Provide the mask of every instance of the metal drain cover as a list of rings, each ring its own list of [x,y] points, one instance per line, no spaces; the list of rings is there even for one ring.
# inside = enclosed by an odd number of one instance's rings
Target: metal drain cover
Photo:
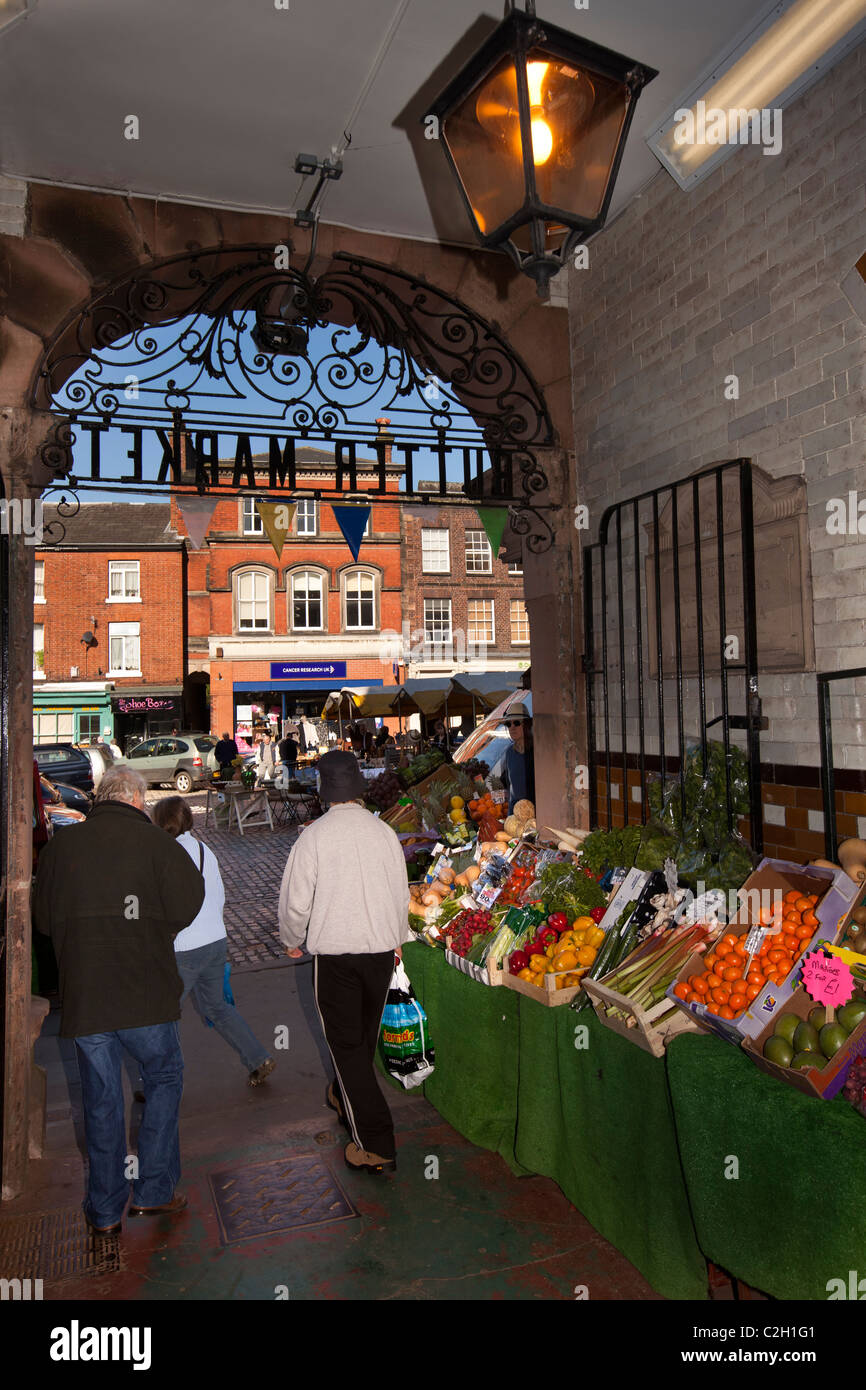
[[[39,1278],[56,1282],[75,1277],[116,1273],[126,1268],[119,1236],[96,1236],[90,1230],[80,1209],[74,1208],[53,1212],[5,1217],[0,1222],[0,1278]]]
[[[213,1173],[209,1178],[224,1244],[352,1218],[358,1215],[329,1168],[318,1155],[304,1155],[296,1158],[275,1160],[243,1168]]]

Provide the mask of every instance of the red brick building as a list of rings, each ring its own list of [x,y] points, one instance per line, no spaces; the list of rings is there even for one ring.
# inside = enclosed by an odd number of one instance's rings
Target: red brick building
[[[408,677],[451,674],[461,670],[521,670],[530,663],[530,633],[524,598],[522,567],[494,557],[478,513],[470,507],[442,505],[432,501],[430,505],[407,505],[403,510],[404,546],[403,631]]]
[[[75,516],[63,519],[65,534],[60,543],[37,550],[34,613],[34,736],[37,741],[93,741],[109,726],[118,739],[160,732],[181,721],[185,669],[184,628],[185,557],[183,541],[169,529],[168,503],[113,503],[84,504]],[[56,518],[56,509],[45,507],[46,527]]]
[[[210,680],[211,730],[247,730],[254,718],[267,717],[274,727],[296,714],[319,715],[328,693],[350,683],[391,685],[402,677],[394,641],[402,622],[401,509],[397,496],[402,469],[386,457],[387,490],[395,499],[371,498],[371,515],[356,563],[324,493],[333,488],[334,452],[303,446],[296,451],[296,513],[279,558],[264,530],[255,499],[267,496],[267,471],[255,477],[263,491],[217,499],[201,547],[188,553],[188,682]],[[357,459],[357,493],[378,487],[379,472],[376,460]],[[183,513],[184,497],[172,498],[172,525],[182,537],[189,534]],[[345,503],[364,504],[357,494]]]

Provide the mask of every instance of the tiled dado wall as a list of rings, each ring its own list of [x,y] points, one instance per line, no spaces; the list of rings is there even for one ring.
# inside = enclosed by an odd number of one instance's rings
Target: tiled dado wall
[[[802,863],[825,856],[823,799],[816,769],[764,765],[763,769],[762,794],[765,856]],[[862,774],[839,771],[835,797],[837,834],[840,840],[850,836],[866,838],[866,778]],[[611,767],[611,827],[620,828],[626,823],[621,767]],[[627,768],[627,785],[630,824],[640,819],[640,774],[638,769]],[[597,769],[598,825],[608,828],[608,804],[604,764]],[[749,839],[749,819],[740,822],[740,831]]]

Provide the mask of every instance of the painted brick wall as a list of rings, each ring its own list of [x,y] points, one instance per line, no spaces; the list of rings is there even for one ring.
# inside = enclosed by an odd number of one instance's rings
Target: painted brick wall
[[[130,684],[182,682],[184,672],[182,555],[179,550],[135,551],[127,550],[73,551],[37,550],[37,559],[44,561],[44,604],[34,604],[34,624],[44,625],[44,674],[47,681],[70,681],[70,668],[78,666],[80,680],[100,678],[109,670],[109,623],[139,623],[142,677],[129,678]],[[142,603],[108,603],[109,560],[139,560]],[[92,629],[92,617],[98,621],[94,633],[98,643],[86,653],[80,639],[84,632]],[[118,691],[122,689],[125,677],[114,677]]]
[[[866,536],[827,534],[827,502],[858,488],[866,498],[866,326],[840,290],[840,283],[866,250],[866,46],[861,46],[784,114],[782,153],[769,157],[756,147],[742,148],[690,195],[661,170],[638,200],[590,244],[590,268],[569,274],[575,430],[579,496],[590,508],[589,541],[593,541],[604,506],[728,458],[747,456],[773,477],[801,474],[807,481],[817,671],[828,672],[866,664]],[[815,673],[761,677],[760,688],[771,727],[762,738],[762,757],[774,763],[819,763]],[[866,769],[865,682],[838,687],[833,711],[837,766]],[[724,399],[725,377],[739,377],[739,400]]]

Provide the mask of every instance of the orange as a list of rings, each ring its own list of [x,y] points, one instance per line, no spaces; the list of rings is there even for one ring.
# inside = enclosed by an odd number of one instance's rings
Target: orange
[[[708,970],[715,964],[716,957],[714,952],[709,952],[704,958],[704,963]]]
[[[730,997],[730,991],[726,989],[718,988],[712,990],[712,999],[717,1003],[721,1005],[726,1005]]]
[[[810,940],[814,930],[814,928],[804,923],[795,929],[794,933],[798,938],[801,943]]]
[[[733,982],[741,978],[740,976],[741,966],[739,965],[727,967],[723,972],[723,979],[728,982]]]
[[[745,939],[741,938],[734,948],[734,954],[738,957],[743,959],[747,958],[749,953],[745,943]]]
[[[747,1002],[752,1002],[760,993],[763,987],[762,985],[754,984],[747,984],[746,995]]]
[[[802,914],[802,921],[804,928],[808,927],[812,931],[819,926],[819,919],[813,910],[810,909]]]
[[[692,1004],[703,1003],[704,1001],[703,997],[699,994],[692,991],[686,996],[686,1002]]]
[[[803,896],[798,898],[794,906],[795,910],[802,913],[810,910],[813,904],[811,898]]]
[[[684,981],[677,984],[674,988],[673,992],[680,1000],[685,1000],[690,992],[688,984]]]
[[[786,951],[790,953],[796,952],[800,946],[799,938],[793,934],[786,934],[783,938],[783,944]]]
[[[719,1011],[719,1016],[727,1020],[733,1020],[734,1016],[733,1012],[728,1006],[722,1006]]]
[[[723,958],[731,953],[732,947],[730,943],[726,940],[721,941],[723,942],[718,943],[715,949],[716,958]]]
[[[735,946],[739,938],[736,933],[728,933],[722,937],[722,943],[727,944],[731,947]]]
[[[708,1012],[717,1015],[720,1013],[720,1006],[714,1002],[709,1002],[707,1005]]]
[[[708,982],[704,976],[700,975],[692,977],[690,982],[695,993],[702,995],[707,994],[709,989]]]
[[[710,989],[719,988],[723,982],[721,976],[713,972],[709,972],[706,976],[708,986]]]
[[[785,953],[779,948],[772,948],[768,954],[768,959],[775,964],[782,960]]]
[[[748,1001],[746,995],[742,993],[732,993],[729,1001],[729,1005],[735,1014],[742,1012],[745,1008]]]
[[[790,890],[784,894],[782,899],[783,903],[794,903],[801,895],[799,890]]]

